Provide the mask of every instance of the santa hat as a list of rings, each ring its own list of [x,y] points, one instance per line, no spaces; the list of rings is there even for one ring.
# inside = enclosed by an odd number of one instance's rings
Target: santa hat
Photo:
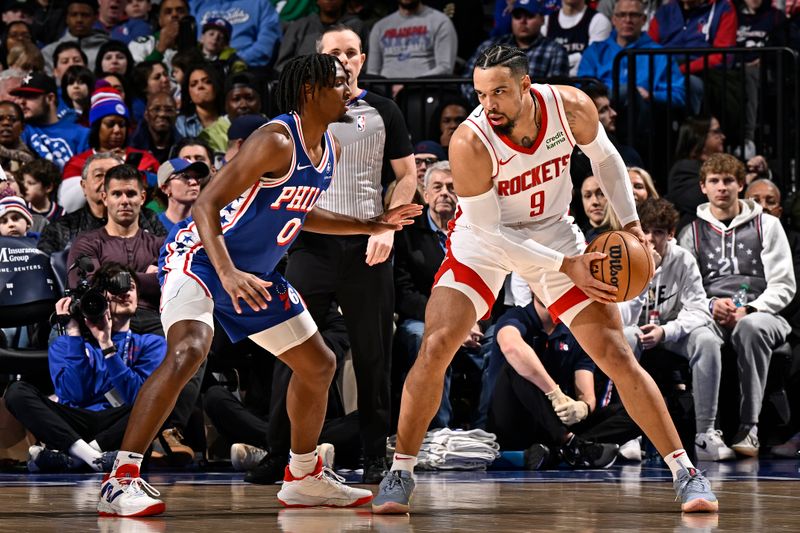
[[[129,113],[119,91],[109,87],[103,87],[94,91],[91,97],[91,105],[89,115],[89,124],[92,125],[97,121],[107,116],[112,115],[121,116],[127,119],[129,118]]]
[[[29,226],[32,226],[33,222],[32,216],[24,200],[17,196],[10,196],[0,199],[0,217],[1,217],[11,212],[17,212],[24,218],[27,220]]]

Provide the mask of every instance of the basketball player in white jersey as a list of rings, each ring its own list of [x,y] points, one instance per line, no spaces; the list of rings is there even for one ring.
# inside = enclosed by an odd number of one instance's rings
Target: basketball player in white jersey
[[[568,214],[571,192],[569,161],[575,143],[591,159],[593,170],[623,227],[643,241],[630,184],[622,159],[605,134],[591,99],[579,90],[564,86],[533,85],[527,73],[527,58],[519,49],[497,45],[483,52],[473,72],[474,87],[481,104],[456,131],[450,144],[450,161],[459,202],[456,219],[451,226],[446,257],[440,269],[426,309],[425,332],[420,352],[404,384],[394,461],[373,502],[373,513],[408,513],[414,484],[413,469],[425,432],[438,407],[446,369],[476,320],[487,316],[507,274],[514,271],[524,278],[555,318],[565,323],[591,358],[615,382],[626,409],[664,457],[673,474],[674,485],[684,512],[717,511],[718,503],[708,482],[688,459],[656,384],[637,362],[626,341],[615,302],[616,288],[593,279],[589,262],[605,257],[600,253],[583,254],[586,240]],[[580,404],[557,389],[547,394],[555,409],[578,409]]]

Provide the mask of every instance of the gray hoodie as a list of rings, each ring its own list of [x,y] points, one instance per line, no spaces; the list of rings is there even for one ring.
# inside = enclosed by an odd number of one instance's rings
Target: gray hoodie
[[[727,227],[711,214],[709,202],[698,206],[696,220],[680,232],[679,244],[691,252],[697,259],[706,293],[710,297],[730,298],[743,283],[749,285],[748,304],[757,310],[777,314],[791,301],[796,291],[796,282],[793,269],[791,250],[785,233],[778,218],[762,212],[761,206],[751,200],[739,200],[740,212]]]

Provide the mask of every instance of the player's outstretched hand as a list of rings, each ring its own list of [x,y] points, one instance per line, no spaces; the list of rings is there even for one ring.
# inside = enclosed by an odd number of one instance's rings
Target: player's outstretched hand
[[[242,312],[239,300],[242,299],[255,311],[267,309],[267,303],[272,299],[267,289],[272,283],[261,279],[255,275],[234,269],[233,271],[224,275],[220,275],[220,280],[226,292],[230,295],[235,310],[239,315]]]
[[[596,252],[569,257],[564,257],[560,271],[566,274],[578,288],[591,298],[602,303],[615,303],[618,289],[612,285],[604,283],[594,278],[591,273],[591,262],[597,260],[601,260],[605,258],[606,254]]]
[[[422,213],[422,206],[418,204],[404,204],[388,210],[381,215],[373,219],[372,235],[378,234],[387,231],[397,231],[401,230],[403,226],[413,224],[413,219]]]

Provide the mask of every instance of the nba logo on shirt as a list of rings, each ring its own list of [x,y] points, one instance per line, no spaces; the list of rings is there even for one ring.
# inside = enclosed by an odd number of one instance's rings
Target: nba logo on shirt
[[[362,132],[364,132],[366,128],[365,129],[366,123],[365,116],[363,115],[358,115],[356,119],[356,121],[357,131]]]

